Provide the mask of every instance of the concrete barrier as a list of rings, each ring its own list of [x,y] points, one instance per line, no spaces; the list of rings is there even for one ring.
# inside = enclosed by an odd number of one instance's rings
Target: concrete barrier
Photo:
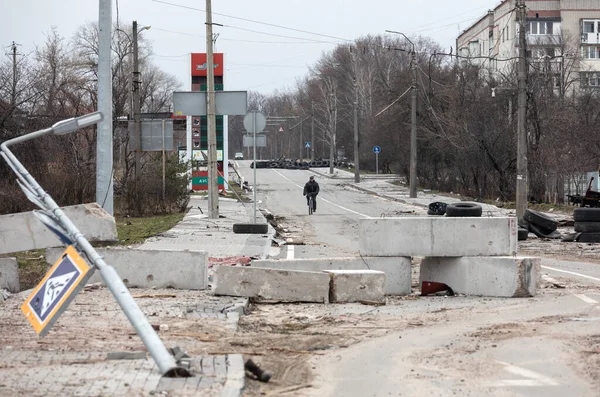
[[[527,297],[535,295],[541,275],[541,258],[527,257],[476,257],[442,258],[427,257],[423,259],[420,269],[420,282],[427,281],[443,283],[452,288],[454,292],[469,295],[500,297]]]
[[[375,270],[385,272],[385,279],[384,292],[388,295],[406,295],[411,293],[411,257],[341,257],[339,258],[327,258],[276,260],[255,260],[251,262],[252,266],[267,268],[309,271],[313,271],[317,272],[327,270]]]
[[[443,257],[516,255],[517,247],[517,219],[513,217],[405,217],[401,218],[368,218],[359,220],[359,248],[362,255],[367,256],[420,256]]]
[[[12,258],[0,258],[0,289],[5,289],[12,293],[16,293],[20,292],[20,288],[18,268],[18,263],[16,258]]]
[[[151,287],[164,288],[170,287],[180,289],[200,290],[208,288],[208,257],[206,251],[185,251],[151,250],[111,248],[96,248],[99,253],[109,265],[113,266],[128,287],[147,288]],[[64,250],[53,248],[46,251],[46,259],[49,264],[54,264]],[[88,282],[90,283],[103,282],[100,274],[97,270]]]
[[[385,278],[385,273],[380,271],[368,270],[325,270],[324,272],[330,275],[330,287],[329,298],[330,302],[335,303],[366,302],[385,302],[384,288]]]
[[[26,212],[0,216],[0,254],[61,246],[59,239],[50,231],[30,212]],[[86,204],[64,207],[62,209],[84,236],[90,241],[118,241],[115,219],[96,203]]]
[[[227,266],[216,266],[214,273],[214,284],[213,291],[215,295],[224,295],[250,297],[257,297],[270,300],[276,300],[296,302],[310,302],[329,303],[330,277],[328,273],[318,272],[297,271],[251,267]]]

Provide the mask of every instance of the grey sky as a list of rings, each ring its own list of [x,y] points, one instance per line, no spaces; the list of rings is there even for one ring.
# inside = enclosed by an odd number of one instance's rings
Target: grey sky
[[[501,0],[430,0],[426,2],[415,0],[372,0],[368,1],[348,0],[213,0],[213,21],[227,26],[214,28],[219,35],[215,50],[225,53],[225,89],[230,90],[252,90],[267,93],[293,86],[296,78],[304,76],[323,51],[331,50],[339,40],[221,16],[216,13],[258,21],[350,40],[369,34],[383,34],[386,29],[400,31],[408,35],[417,34],[430,37],[445,48],[453,46],[458,33],[498,4]],[[151,25],[152,29],[141,33],[152,43],[154,54],[153,62],[165,71],[176,76],[189,90],[189,52],[205,52],[205,13],[174,6],[151,0],[113,0],[113,19],[117,18],[117,3],[119,19],[122,24],[130,25],[135,18],[141,26]],[[12,40],[20,44],[19,51],[25,54],[32,52],[36,45],[42,45],[52,26],[56,26],[60,34],[70,39],[77,28],[88,21],[97,21],[99,5],[98,0],[1,0],[0,15],[4,16],[0,29],[0,43],[7,53]],[[205,0],[159,0],[165,2],[205,10]]]

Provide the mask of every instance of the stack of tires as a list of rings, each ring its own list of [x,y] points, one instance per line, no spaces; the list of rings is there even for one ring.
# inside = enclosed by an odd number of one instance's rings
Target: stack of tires
[[[576,236],[575,241],[582,242],[590,242],[595,243],[600,242],[600,208],[586,208],[582,207],[574,210],[574,226],[575,232],[579,234]]]
[[[554,239],[561,238],[561,234],[557,231],[558,221],[547,215],[533,210],[527,209],[524,214],[524,221],[519,226],[524,229],[525,229],[541,238],[547,238]]]

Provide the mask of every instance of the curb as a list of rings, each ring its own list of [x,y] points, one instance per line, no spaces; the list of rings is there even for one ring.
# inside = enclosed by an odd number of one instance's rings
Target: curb
[[[243,357],[241,354],[228,354],[226,357],[226,364],[227,372],[226,379],[223,390],[220,397],[240,397],[245,387],[245,373]]]
[[[417,206],[424,208],[428,208],[428,206],[420,203],[411,202],[406,200],[393,197],[381,194],[376,192],[350,183],[347,183],[342,186],[348,186],[367,193],[370,193],[379,197],[385,198],[394,201],[399,202],[405,204]]]

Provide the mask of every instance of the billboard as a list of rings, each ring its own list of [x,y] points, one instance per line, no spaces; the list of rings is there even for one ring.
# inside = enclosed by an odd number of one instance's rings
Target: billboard
[[[207,76],[207,53],[191,53],[191,76]],[[213,53],[214,61],[214,76],[223,76],[224,67],[223,66],[223,53]]]

